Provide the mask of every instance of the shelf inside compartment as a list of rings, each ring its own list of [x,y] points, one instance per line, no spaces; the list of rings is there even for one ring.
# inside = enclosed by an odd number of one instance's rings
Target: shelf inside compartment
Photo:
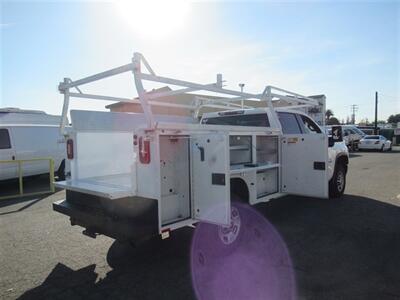
[[[278,155],[278,137],[276,136],[257,136],[256,139],[256,145],[257,143],[256,152],[256,159],[257,163],[277,163],[279,162]]]
[[[246,166],[246,164],[238,165],[232,165],[231,168],[230,172],[231,174],[235,174],[252,171],[260,171],[269,169],[278,168],[279,166],[280,165],[276,163],[270,164],[266,163],[268,164],[257,164],[253,166]]]

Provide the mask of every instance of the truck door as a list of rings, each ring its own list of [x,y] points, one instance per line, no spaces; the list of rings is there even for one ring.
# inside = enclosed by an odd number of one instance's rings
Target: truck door
[[[227,133],[215,133],[211,134],[191,135],[191,173],[193,213],[194,219],[210,223],[221,225],[229,225],[230,221],[230,203],[229,142],[229,137]]]
[[[309,118],[305,116],[293,113],[279,112],[278,115],[282,126],[283,136],[281,140],[281,151],[282,155],[281,164],[282,177],[281,184],[281,191],[284,193],[323,198],[328,198],[328,180],[327,171],[328,149],[328,138],[314,122]]]
[[[15,151],[12,146],[11,139],[10,130],[6,128],[0,128],[0,161],[11,161],[15,160]],[[0,180],[10,179],[18,177],[17,172],[17,168],[18,164],[14,162],[5,162],[0,164]]]

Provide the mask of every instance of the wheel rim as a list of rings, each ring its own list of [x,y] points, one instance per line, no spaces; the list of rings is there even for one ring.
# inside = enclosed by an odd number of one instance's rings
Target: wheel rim
[[[237,238],[239,234],[241,225],[241,221],[239,212],[237,208],[232,206],[231,209],[231,221],[229,226],[219,226],[218,233],[220,239],[224,244],[228,245],[234,242]]]
[[[338,171],[336,179],[337,189],[340,193],[341,191],[342,193],[344,186],[345,179],[344,174],[341,170],[339,171]]]

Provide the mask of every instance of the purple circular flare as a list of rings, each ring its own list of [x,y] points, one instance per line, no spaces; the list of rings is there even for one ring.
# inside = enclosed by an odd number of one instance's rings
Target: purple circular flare
[[[227,299],[231,300],[240,299],[273,299],[279,300],[296,298],[296,291],[294,275],[291,260],[286,246],[279,234],[265,218],[248,205],[234,202],[232,211],[240,215],[240,228],[238,236],[226,244],[226,235],[220,235],[225,230],[218,226],[199,222],[194,233],[191,250],[191,265],[192,281],[196,295],[199,300]]]

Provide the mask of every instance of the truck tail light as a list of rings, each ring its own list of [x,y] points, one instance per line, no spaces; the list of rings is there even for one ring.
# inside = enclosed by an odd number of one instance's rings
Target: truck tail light
[[[139,159],[142,164],[149,164],[150,162],[150,141],[148,140],[146,140],[142,137],[140,137],[139,140]]]
[[[67,149],[67,158],[71,160],[72,158],[73,160],[74,155],[73,144],[73,140],[71,139],[67,139],[66,145]]]

